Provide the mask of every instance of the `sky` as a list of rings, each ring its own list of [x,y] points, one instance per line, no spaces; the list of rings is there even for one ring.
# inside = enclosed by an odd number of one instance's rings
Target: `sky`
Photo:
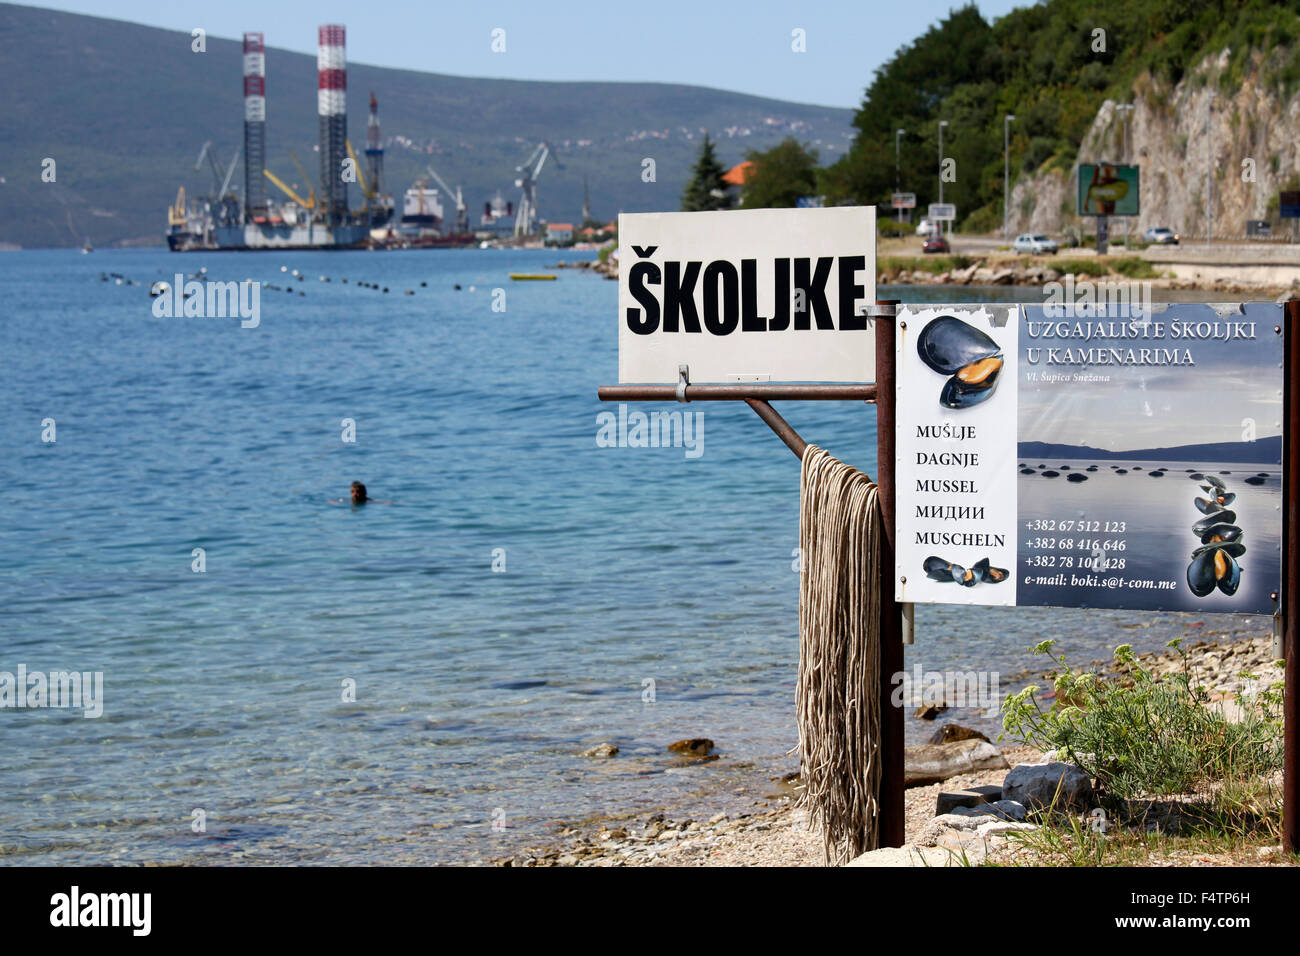
[[[678,0],[615,0],[611,2],[516,2],[477,0],[472,2],[297,0],[202,0],[65,0],[29,5],[110,18],[188,32],[199,26],[213,36],[236,40],[246,31],[262,31],[268,46],[315,54],[317,24],[338,22],[346,26],[348,61],[388,67],[466,76],[543,80],[591,80],[680,82],[817,105],[856,108],[875,68],[962,2],[958,0],[910,0],[904,3],[877,0],[682,2]],[[977,6],[990,21],[1031,0],[978,0]],[[492,52],[492,30],[504,29],[505,52]],[[794,52],[800,29],[804,52]]]

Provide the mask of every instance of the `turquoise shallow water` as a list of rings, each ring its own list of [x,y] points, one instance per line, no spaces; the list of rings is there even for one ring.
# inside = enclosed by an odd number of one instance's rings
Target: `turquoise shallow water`
[[[558,820],[665,804],[724,807],[761,797],[767,779],[794,768],[793,692],[797,659],[797,461],[746,407],[703,406],[703,454],[688,459],[683,449],[598,448],[596,386],[616,380],[615,283],[569,270],[551,283],[509,283],[508,271],[536,271],[560,257],[555,252],[452,251],[175,255],[159,251],[27,252],[0,255],[4,355],[0,381],[0,470],[9,504],[0,532],[0,669],[103,671],[104,717],[90,720],[62,711],[0,709],[0,860],[11,863],[184,862],[374,863],[471,861],[545,838]],[[1147,649],[1179,634],[1259,632],[1259,622],[1240,618],[920,608],[908,668],[1015,671],[1031,663],[1025,649],[1047,635],[1089,660],[1123,640]],[[236,319],[154,318],[147,284],[204,266],[215,279],[254,279],[296,291],[262,290],[260,327],[242,330]],[[804,437],[874,474],[874,422],[869,406],[810,402],[781,408]],[[707,765],[677,764],[663,754],[670,740],[709,735],[726,756]],[[384,504],[358,509],[332,503],[357,478]],[[608,739],[622,748],[617,761],[591,762],[577,752]],[[904,298],[950,299],[952,290],[907,289]],[[191,571],[193,548],[206,549],[206,572]],[[55,419],[57,442],[40,441],[45,418]],[[356,443],[341,441],[343,418],[355,420]],[[492,312],[494,288],[505,289],[506,312]],[[358,279],[390,287],[388,294],[356,286]],[[913,740],[931,729],[911,721]]]

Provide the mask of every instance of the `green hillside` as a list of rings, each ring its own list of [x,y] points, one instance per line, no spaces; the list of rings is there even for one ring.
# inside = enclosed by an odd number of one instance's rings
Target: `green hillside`
[[[944,200],[956,203],[964,227],[979,230],[995,229],[1002,222],[1004,115],[1015,114],[1011,129],[1011,180],[1050,164],[1072,165],[1080,144],[1104,99],[1132,102],[1131,84],[1144,72],[1173,85],[1206,55],[1229,49],[1229,61],[1219,80],[1230,93],[1247,69],[1259,69],[1265,82],[1291,97],[1300,78],[1300,17],[1295,0],[1045,0],[988,22],[973,5],[958,9],[902,49],[876,71],[853,123],[859,133],[849,154],[829,163],[823,174],[826,190],[834,201],[887,202],[895,182],[895,131],[901,127],[901,186],[916,193],[921,206],[938,199],[938,122],[945,119],[944,154],[956,160],[956,180],[944,186]]]
[[[0,242],[28,247],[135,242],[162,243],[166,206],[183,183],[191,193],[210,190],[211,174],[192,169],[205,140],[224,163],[242,143],[242,53],[238,42],[208,37],[206,54],[192,53],[189,34],[91,17],[0,3],[0,77],[6,102],[0,113]],[[448,183],[463,186],[474,222],[496,190],[516,203],[515,168],[543,138],[557,150],[559,165],[546,167],[538,183],[539,208],[545,219],[575,221],[580,217],[584,174],[589,182],[593,217],[609,220],[620,211],[676,210],[704,128],[710,131],[724,163],[739,162],[747,149],[770,147],[789,134],[817,145],[824,160],[842,155],[851,140],[852,111],[782,102],[713,89],[667,84],[529,82],[466,78],[349,64],[349,134],[358,151],[364,144],[368,93],[377,94],[386,146],[387,190],[398,196],[431,162]],[[292,147],[312,176],[316,175],[316,57],[275,49],[275,36],[267,38],[268,166],[291,184],[299,179],[287,152]],[[56,159],[57,182],[41,182],[42,159]],[[657,182],[642,182],[642,159],[655,159]],[[314,40],[314,23],[302,28]],[[242,184],[242,162],[234,182]]]

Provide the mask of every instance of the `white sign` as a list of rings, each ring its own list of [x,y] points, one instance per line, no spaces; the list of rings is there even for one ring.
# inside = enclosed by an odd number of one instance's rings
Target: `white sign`
[[[679,366],[688,366],[690,382],[870,382],[875,380],[874,330],[865,310],[875,302],[875,207],[864,206],[811,209],[776,209],[678,213],[623,214],[619,215],[619,383],[677,383]]]
[[[904,208],[908,209],[916,207],[917,202],[915,193],[893,193],[891,199],[892,207],[897,209]]]
[[[983,306],[911,306],[900,308],[897,318],[896,392],[897,400],[896,463],[896,600],[903,602],[1015,606],[1018,549],[1017,457],[1018,385],[1016,373],[1020,308],[1011,304]]]
[[[956,219],[956,208],[954,204],[946,203],[931,203],[928,207],[928,218],[934,221],[952,221]]]

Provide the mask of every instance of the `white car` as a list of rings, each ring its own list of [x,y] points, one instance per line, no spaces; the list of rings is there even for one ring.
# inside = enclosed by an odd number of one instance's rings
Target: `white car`
[[[1013,250],[1019,253],[1042,254],[1047,253],[1054,254],[1059,251],[1059,246],[1055,241],[1042,234],[1026,234],[1018,235],[1013,243]]]
[[[915,232],[917,236],[928,237],[940,234],[940,227],[934,222],[927,218],[923,218],[919,222]]]

